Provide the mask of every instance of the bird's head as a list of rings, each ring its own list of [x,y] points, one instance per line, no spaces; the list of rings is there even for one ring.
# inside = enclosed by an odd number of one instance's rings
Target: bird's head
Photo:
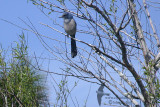
[[[61,18],[68,19],[72,19],[73,17],[70,13],[66,12],[65,12],[61,15],[63,16],[58,17]]]

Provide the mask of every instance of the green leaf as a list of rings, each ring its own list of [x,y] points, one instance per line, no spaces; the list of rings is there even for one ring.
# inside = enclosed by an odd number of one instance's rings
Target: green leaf
[[[48,15],[52,13],[50,12],[49,12]]]

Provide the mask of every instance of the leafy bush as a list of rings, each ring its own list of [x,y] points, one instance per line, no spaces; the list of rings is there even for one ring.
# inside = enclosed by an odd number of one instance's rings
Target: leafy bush
[[[33,67],[33,65],[29,59],[27,49],[28,49],[25,39],[24,35],[23,33],[20,37],[20,43],[17,43],[16,41],[16,47],[12,48],[12,55],[11,59],[7,62],[8,59],[5,58],[5,52],[2,48],[0,51],[0,105],[7,107],[12,107],[10,106],[17,107],[21,106],[32,107],[45,105],[45,103],[47,100],[45,92],[44,93],[45,88],[43,83],[43,79],[42,75],[39,74],[38,71],[34,65]]]

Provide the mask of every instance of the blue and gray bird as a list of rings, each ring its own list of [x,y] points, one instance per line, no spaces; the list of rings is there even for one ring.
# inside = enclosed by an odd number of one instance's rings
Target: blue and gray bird
[[[96,90],[97,95],[97,99],[100,107],[101,105],[102,96],[105,95],[109,96],[111,94],[107,93],[104,93],[103,91],[104,85],[102,83],[98,90],[97,92]]]
[[[77,25],[73,17],[70,13],[66,12],[64,12],[62,16],[59,17],[64,19],[64,29],[68,36],[69,34],[72,38],[71,39],[71,57],[73,58],[77,55],[77,51],[76,42],[73,38],[75,38],[76,31],[76,27]]]

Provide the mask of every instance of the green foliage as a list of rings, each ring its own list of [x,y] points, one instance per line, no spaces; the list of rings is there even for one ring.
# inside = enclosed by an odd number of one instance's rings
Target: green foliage
[[[37,0],[27,0],[27,2],[31,1],[34,5],[39,5],[37,2]]]
[[[69,84],[68,81],[69,83],[68,78],[67,76],[62,76],[62,78],[60,82],[58,84],[58,91],[56,93],[57,97],[56,95],[56,101],[57,101],[55,105],[53,106],[56,107],[57,107],[58,104],[60,107],[68,107],[68,98],[73,90],[77,85],[77,82],[75,82],[73,87],[71,88],[67,85]],[[70,68],[66,68],[66,71],[69,72]]]
[[[112,0],[110,6],[110,10],[108,10],[114,13],[118,12],[117,11],[117,6],[116,8],[115,4],[117,1],[116,0]]]
[[[154,65],[152,61],[149,62],[149,67],[143,67],[144,71],[145,69],[144,73],[147,77],[148,76],[152,75],[151,72],[153,68]]]
[[[3,56],[3,50],[0,51],[0,105],[11,107],[12,106],[17,107],[21,106],[32,107],[36,107],[41,105],[42,104],[41,100],[42,101],[46,100],[46,97],[44,92],[43,92],[45,88],[43,84],[39,82],[42,82],[42,76],[39,74],[37,74],[37,70],[33,69],[35,68],[31,66],[31,61],[29,61],[27,50],[28,49],[25,39],[24,34],[20,36],[20,43],[17,43],[16,41],[16,47],[12,49],[12,57],[8,64],[7,62],[6,62],[4,57]]]
[[[149,91],[152,86],[153,88],[153,83],[155,87],[155,91],[156,89],[155,93],[156,92],[155,95],[151,94],[148,90],[148,94],[149,96],[154,98],[154,100],[155,98],[157,102],[160,103],[160,85],[159,78],[155,78],[154,74],[155,75],[154,73],[156,73],[152,70],[154,70],[153,67],[154,69],[154,65],[153,61],[151,61],[148,63],[148,67],[143,67],[144,71],[144,75],[146,76],[146,81],[147,85],[144,87],[147,88]]]
[[[65,0],[56,0],[59,1],[61,3],[65,2],[63,1]]]

